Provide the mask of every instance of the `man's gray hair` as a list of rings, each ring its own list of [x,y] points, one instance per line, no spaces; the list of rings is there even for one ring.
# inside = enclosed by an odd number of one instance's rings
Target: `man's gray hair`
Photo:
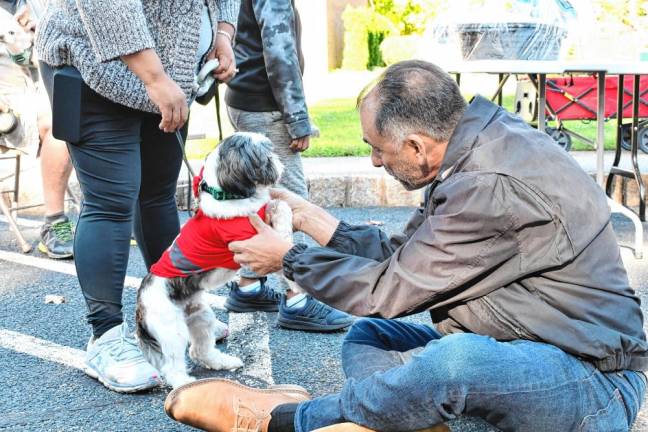
[[[464,112],[467,104],[453,78],[440,68],[428,62],[417,60],[407,60],[390,66],[373,82],[363,89],[358,98],[357,107],[360,108],[367,98],[371,97],[376,103],[375,127],[381,136],[402,141],[409,133],[418,133],[428,136],[437,141],[442,142],[448,141]]]

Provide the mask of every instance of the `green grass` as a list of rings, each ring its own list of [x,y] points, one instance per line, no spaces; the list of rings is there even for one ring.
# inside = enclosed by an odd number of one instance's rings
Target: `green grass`
[[[302,154],[306,157],[360,156],[367,156],[370,152],[369,146],[362,141],[362,134],[360,126],[359,115],[355,107],[355,99],[332,99],[318,102],[309,108],[311,118],[320,130],[321,137],[310,140],[310,148]]]
[[[366,156],[371,152],[369,146],[363,142],[358,113],[355,107],[356,102],[354,98],[346,99],[333,99],[321,101],[309,107],[311,118],[320,130],[321,136],[310,140],[310,148],[302,155],[306,157]],[[201,159],[216,146],[217,142],[215,138],[202,139],[190,141],[187,146],[187,156],[191,159]],[[596,136],[596,121],[567,121],[563,123],[566,128],[591,139]],[[612,121],[605,124],[605,150],[615,150],[615,133],[616,122]],[[593,146],[572,137],[572,150],[594,150]],[[511,111],[514,101],[514,97],[510,95],[504,97],[503,106]],[[551,122],[549,126],[556,126]]]

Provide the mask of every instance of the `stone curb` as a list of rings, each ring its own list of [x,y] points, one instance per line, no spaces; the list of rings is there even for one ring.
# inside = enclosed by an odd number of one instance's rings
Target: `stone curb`
[[[379,206],[383,207],[416,206],[421,202],[421,191],[407,191],[395,180],[385,173],[373,174],[362,172],[358,174],[345,174],[338,171],[331,174],[323,172],[310,172],[307,179],[311,200],[318,205],[326,207],[360,207]],[[33,159],[23,158],[21,180],[21,191],[20,204],[25,205],[38,203],[42,202],[39,164]],[[638,207],[639,197],[636,183],[629,179],[617,177],[613,193],[614,199],[630,207]],[[184,168],[178,183],[177,196],[179,208],[186,208],[186,195],[189,183]],[[5,191],[13,188],[13,177],[4,173],[0,178],[0,189]],[[20,212],[25,215],[42,215],[42,206]],[[648,174],[642,175],[645,185],[648,186]],[[74,189],[78,190],[78,183],[73,179],[71,183]],[[10,195],[3,192],[3,196],[7,201]]]
[[[307,180],[311,202],[323,207],[372,207],[377,206],[384,207],[417,206],[422,202],[422,191],[407,191],[395,180],[391,177],[386,175],[334,175],[328,176],[319,174],[311,176]],[[639,194],[637,184],[632,180],[616,176],[612,196],[615,200],[631,208],[639,207]],[[187,180],[180,180],[178,184],[177,197],[179,208],[186,208]],[[648,187],[648,174],[642,174],[644,184]],[[595,180],[595,174],[590,174],[591,178]]]
[[[416,206],[421,202],[422,191],[407,191],[396,181],[392,177],[377,175],[315,175],[307,178],[310,200],[319,206],[328,207],[364,207],[379,206],[383,207]],[[186,198],[188,183],[186,179],[178,182],[178,188],[176,196],[180,208],[186,208]]]

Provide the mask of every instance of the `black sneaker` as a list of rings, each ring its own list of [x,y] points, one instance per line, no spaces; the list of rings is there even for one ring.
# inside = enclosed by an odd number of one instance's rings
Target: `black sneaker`
[[[266,282],[265,278],[259,279],[261,285],[259,290],[254,292],[244,292],[240,290],[238,283],[234,281],[230,282],[226,285],[230,290],[228,297],[225,303],[225,307],[232,312],[253,312],[257,311],[272,312],[278,311],[280,302],[283,295],[270,288]]]
[[[285,298],[282,298],[277,321],[280,326],[288,329],[318,332],[330,332],[340,330],[349,327],[354,321],[354,317],[348,314],[333,308],[307,295],[306,303],[303,307],[297,308],[290,308],[286,306]]]
[[[51,223],[46,223],[41,227],[40,234],[41,239],[38,248],[41,252],[48,255],[48,257],[56,259],[67,259],[73,257],[73,226],[69,219],[64,216]]]

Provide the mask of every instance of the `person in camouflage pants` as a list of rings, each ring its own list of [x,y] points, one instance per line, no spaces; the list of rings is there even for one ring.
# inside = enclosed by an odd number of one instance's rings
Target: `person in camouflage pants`
[[[231,123],[237,131],[257,132],[268,136],[274,145],[274,150],[285,167],[280,182],[282,186],[307,199],[308,193],[302,165],[300,154],[309,147],[310,139],[317,131],[311,124],[305,100],[302,79],[304,64],[300,43],[301,27],[298,14],[292,0],[242,0],[237,29],[235,52],[239,73],[229,82],[225,98]],[[286,301],[265,284],[265,278],[259,278],[255,273],[242,268],[240,284],[232,283],[226,307],[235,313],[260,310],[271,311],[279,310],[278,324],[285,328],[315,331],[333,331],[348,327],[354,321],[350,316],[329,307],[307,296],[288,292]]]

